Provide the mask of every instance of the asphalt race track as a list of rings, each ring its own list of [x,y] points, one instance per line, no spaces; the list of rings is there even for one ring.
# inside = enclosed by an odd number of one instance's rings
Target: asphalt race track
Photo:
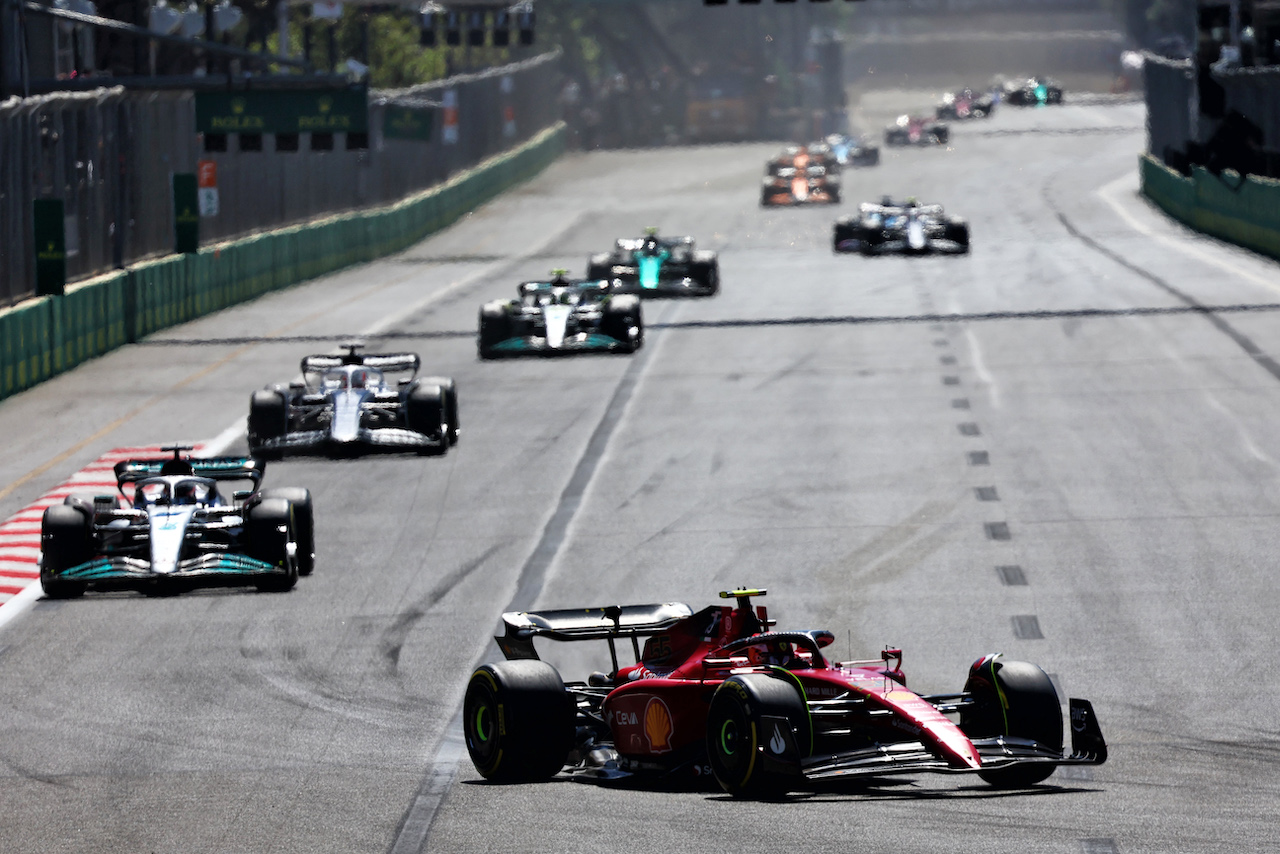
[[[577,154],[415,249],[158,335],[0,404],[0,519],[115,446],[234,437],[254,388],[293,377],[300,357],[360,334],[375,348],[418,350],[428,371],[457,378],[463,438],[445,458],[301,459],[270,465],[265,485],[307,485],[316,496],[318,568],[288,595],[216,590],[163,599],[112,593],[35,603],[0,627],[0,822],[5,852],[766,852],[1205,852],[1273,850],[1280,813],[1276,556],[1280,546],[1280,267],[1184,230],[1137,198],[1136,157],[1145,144],[1141,104],[1100,104],[1001,112],[988,122],[954,127],[951,149],[887,150],[881,167],[847,172],[842,207],[761,211],[758,180],[773,144]],[[616,790],[568,782],[506,788],[480,782],[452,729],[472,666],[498,654],[490,639],[502,610],[673,601],[710,605],[718,591],[742,584],[769,587],[766,603],[783,627],[832,629],[836,657],[873,657],[884,645],[901,646],[914,690],[959,691],[971,661],[993,651],[1042,664],[1065,694],[1092,698],[1112,752],[1107,765],[1058,773],[1032,791],[998,792],[969,777],[919,776],[798,795],[782,803],[738,803],[713,791]],[[646,303],[647,344],[637,355],[479,362],[474,345],[477,306],[561,265],[581,273],[588,254],[652,224],[721,251],[723,292],[711,301]],[[833,256],[832,218],[884,193],[942,203],[972,223],[971,256],[921,258]],[[579,679],[592,663],[576,655],[564,668]]]

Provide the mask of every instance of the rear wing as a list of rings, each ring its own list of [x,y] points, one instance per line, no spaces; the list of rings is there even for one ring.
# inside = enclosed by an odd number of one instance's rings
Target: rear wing
[[[416,374],[420,367],[420,357],[413,353],[373,354],[363,354],[355,353],[344,355],[318,354],[304,357],[301,362],[301,370],[303,374],[316,373],[348,364],[358,364],[385,372],[411,372]]]
[[[129,460],[118,462],[113,468],[119,487],[155,476],[175,474],[186,474],[218,480],[251,480],[257,490],[265,472],[266,461],[247,457],[180,458],[176,452],[173,458],[164,459]]]
[[[507,660],[539,659],[532,642],[536,636],[562,641],[607,640],[616,663],[615,640],[629,636],[639,660],[639,638],[658,634],[693,614],[689,606],[682,603],[617,606],[587,609],[572,609],[536,612],[509,612],[502,615],[505,633],[494,638]]]

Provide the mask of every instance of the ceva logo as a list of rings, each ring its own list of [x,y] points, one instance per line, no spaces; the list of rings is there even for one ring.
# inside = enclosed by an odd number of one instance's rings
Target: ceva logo
[[[649,700],[644,715],[644,728],[651,752],[656,753],[662,753],[671,751],[670,739],[673,729],[673,719],[668,707],[661,699],[654,697]]]

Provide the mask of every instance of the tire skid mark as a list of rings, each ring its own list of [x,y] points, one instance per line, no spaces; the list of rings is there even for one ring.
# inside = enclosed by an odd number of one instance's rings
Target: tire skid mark
[[[655,343],[650,335],[648,345],[633,355],[584,449],[537,543],[518,574],[516,592],[503,611],[529,610],[542,592],[548,573],[560,551],[616,429],[652,357]],[[440,806],[451,787],[466,753],[461,724],[461,700],[435,746],[422,781],[402,819],[389,849],[390,854],[417,854],[425,849],[432,824]],[[661,314],[665,317],[678,312],[680,303],[669,303]],[[492,645],[486,645],[482,658],[487,655]],[[646,324],[650,330],[661,324]]]

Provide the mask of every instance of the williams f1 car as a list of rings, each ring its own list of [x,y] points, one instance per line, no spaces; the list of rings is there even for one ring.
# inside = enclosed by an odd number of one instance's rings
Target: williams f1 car
[[[415,377],[421,363],[418,354],[366,354],[357,352],[363,345],[358,342],[344,343],[345,354],[307,356],[301,361],[302,382],[270,387],[251,395],[248,429],[250,453],[263,458],[276,458],[288,453],[345,453],[369,449],[442,454],[457,441],[459,430],[456,386],[452,379],[440,377]],[[387,375],[400,375],[393,385]]]
[[[962,254],[969,252],[969,227],[965,220],[945,215],[942,205],[919,205],[913,200],[898,204],[886,197],[878,204],[864,203],[860,205],[858,214],[836,220],[833,231],[833,249],[837,252],[860,252],[864,254],[875,254],[886,251],[898,251],[910,254],[925,254],[935,252]]]
[[[914,146],[946,145],[949,140],[949,127],[946,123],[924,117],[903,115],[885,129],[885,144],[892,146]]]
[[[880,156],[879,146],[868,144],[863,138],[839,134],[831,134],[826,139],[826,143],[840,166],[873,166],[879,164]]]
[[[72,496],[45,510],[42,521],[40,579],[46,597],[69,598],[94,590],[135,590],[159,595],[196,587],[253,585],[264,591],[288,591],[301,575],[311,574],[315,561],[312,501],[309,491],[301,488],[259,489],[266,463],[250,458],[223,457],[198,459],[181,456],[190,446],[171,446],[172,458],[122,461],[114,467],[120,495]],[[225,497],[219,488],[227,481],[246,481],[252,488]]]
[[[1054,105],[1063,103],[1063,90],[1059,85],[1045,78],[1034,77],[1021,80],[1006,82],[1003,87],[1002,100],[1010,105],[1023,106]]]
[[[519,300],[486,302],[479,312],[478,352],[481,360],[526,354],[564,354],[594,351],[632,353],[643,344],[644,330],[640,299],[634,294],[613,292],[613,286],[608,281],[566,279],[564,270],[556,270],[552,280],[525,282],[519,285]]]
[[[651,227],[644,237],[635,239],[619,238],[612,252],[592,255],[588,261],[587,280],[609,280],[615,293],[634,293],[644,296],[710,296],[718,292],[719,280],[718,258],[715,252],[696,250],[693,237],[661,238]]]
[[[832,662],[823,651],[835,638],[829,630],[775,631],[764,608],[750,602],[766,591],[742,589],[720,594],[736,600],[736,606],[712,606],[696,612],[679,603],[503,614],[504,633],[496,639],[507,660],[483,665],[471,675],[464,697],[463,720],[466,745],[476,769],[486,779],[508,782],[547,780],[563,770],[582,780],[609,781],[630,777],[692,782],[713,780],[734,797],[772,798],[823,780],[922,772],[972,773],[997,788],[1027,787],[1045,780],[1058,766],[1101,764],[1108,751],[1090,702],[1070,699],[1071,752],[1064,752],[1062,707],[1052,680],[1038,667],[992,654],[972,664],[964,688],[957,693],[922,695],[908,689],[899,649],[886,649],[873,661]],[[568,684],[534,649],[534,639],[607,642],[611,669]],[[619,665],[618,644],[630,645],[636,663]]]
[[[762,186],[761,205],[766,207],[805,204],[839,204],[841,184],[834,156],[829,150],[812,156],[807,148],[792,146],[767,164]]]
[[[945,94],[941,103],[936,107],[935,114],[938,119],[946,119],[963,120],[989,117],[994,112],[996,101],[990,93],[977,93],[970,89],[966,88]]]

